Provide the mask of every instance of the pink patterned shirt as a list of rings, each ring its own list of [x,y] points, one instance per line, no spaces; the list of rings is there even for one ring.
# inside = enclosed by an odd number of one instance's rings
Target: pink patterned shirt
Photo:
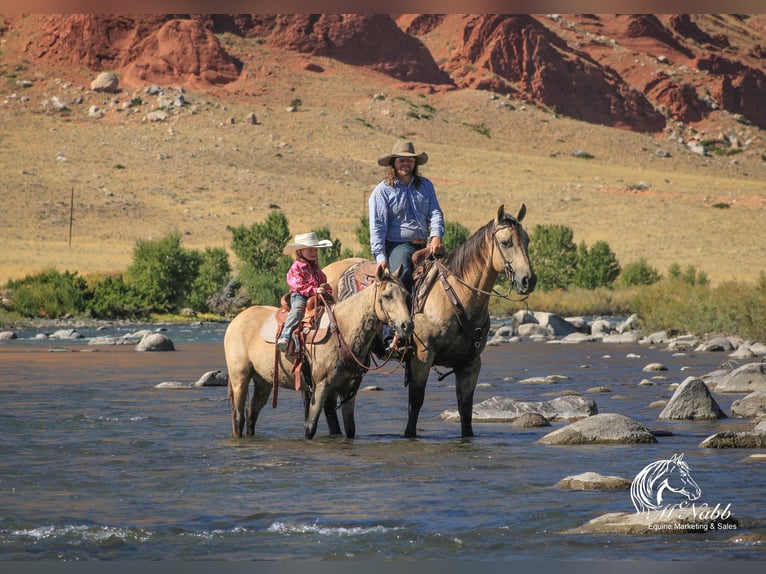
[[[327,278],[324,272],[317,266],[302,259],[296,259],[288,270],[286,279],[291,292],[295,292],[308,297],[315,294],[319,287],[327,282]],[[327,288],[327,292],[331,295],[331,289]]]

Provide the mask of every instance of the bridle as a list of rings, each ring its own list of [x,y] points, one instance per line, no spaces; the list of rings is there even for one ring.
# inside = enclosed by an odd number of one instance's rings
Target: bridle
[[[506,216],[510,223],[498,226],[495,220],[492,221],[491,237],[490,263],[494,258],[494,253],[496,244],[499,253],[503,261],[503,272],[509,283],[508,295],[498,292],[494,287],[491,292],[484,290],[469,284],[460,277],[454,274],[451,274],[457,281],[467,288],[475,293],[483,295],[492,296],[515,302],[524,302],[528,300],[528,294],[518,299],[512,298],[511,293],[516,278],[516,274],[512,264],[507,258],[501,247],[497,238],[497,233],[505,228],[518,229],[518,222],[514,217]],[[444,265],[440,259],[436,259],[436,263],[441,274],[450,274],[449,269]]]

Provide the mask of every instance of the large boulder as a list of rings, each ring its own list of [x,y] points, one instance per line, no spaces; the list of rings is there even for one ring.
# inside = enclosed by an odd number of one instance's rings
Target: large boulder
[[[741,418],[754,418],[766,416],[766,391],[755,391],[742,398],[734,401],[731,406],[732,415]]]
[[[164,335],[159,333],[152,333],[144,336],[142,338],[136,346],[135,351],[143,352],[146,351],[175,351],[174,345],[171,339]]]
[[[718,393],[749,393],[760,390],[766,390],[766,363],[761,362],[744,364],[732,371],[717,382],[714,390]]]
[[[118,91],[119,79],[117,75],[113,72],[106,71],[101,73],[94,79],[93,79],[90,85],[91,90],[98,92],[115,93]]]
[[[587,490],[610,490],[629,489],[631,485],[632,481],[623,477],[613,476],[605,476],[595,472],[586,472],[581,474],[569,476],[564,478],[554,485],[557,488],[582,491]]]
[[[577,396],[567,396],[565,397],[558,397],[549,401],[527,402],[505,397],[493,397],[475,405],[473,409],[473,421],[486,423],[495,422],[512,422],[527,414],[536,413],[553,422],[560,421],[570,421],[592,416],[598,412],[595,400]],[[458,411],[447,411],[441,414],[442,418],[449,421],[456,422],[460,421]]]
[[[569,534],[597,533],[634,534],[678,534],[700,532],[707,532],[711,530],[735,530],[740,524],[727,507],[705,507],[704,512],[698,507],[682,508],[677,508],[667,511],[660,510],[638,513],[609,513],[593,519],[581,526],[565,532]]]
[[[700,378],[689,377],[676,389],[673,395],[659,416],[660,419],[677,419],[710,420],[726,418],[726,415],[712,396],[708,388]]]
[[[702,448],[753,448],[762,449],[766,448],[766,429],[756,429],[745,432],[738,432],[726,431],[717,433],[708,437],[701,442],[699,446]]]
[[[656,438],[649,430],[638,422],[621,414],[611,413],[602,413],[583,419],[556,430],[542,437],[538,442],[545,444],[560,445],[593,444],[622,444],[657,443]]]
[[[205,372],[192,386],[198,387],[207,386],[228,386],[228,374],[219,370]]]

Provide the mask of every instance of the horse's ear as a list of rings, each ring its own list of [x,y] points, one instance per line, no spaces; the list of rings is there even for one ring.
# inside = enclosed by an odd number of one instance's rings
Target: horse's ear
[[[505,217],[505,215],[504,204],[501,204],[498,210],[497,215],[496,222],[498,223],[502,222]]]
[[[523,202],[516,218],[518,222],[521,222],[524,218],[526,214],[526,206]]]
[[[393,277],[398,280],[402,274],[403,270],[403,266],[404,265],[400,264],[396,271],[393,273]]]
[[[386,269],[383,266],[379,265],[377,266],[376,267],[376,278],[378,281],[382,281],[385,277],[386,273]]]

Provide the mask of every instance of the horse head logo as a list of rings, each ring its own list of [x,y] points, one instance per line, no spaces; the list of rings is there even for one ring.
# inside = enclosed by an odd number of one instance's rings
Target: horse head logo
[[[631,486],[631,498],[637,513],[666,509],[673,506],[698,499],[701,495],[701,490],[690,474],[688,463],[683,461],[683,454],[675,454],[670,459],[656,461],[643,468],[635,477]]]

